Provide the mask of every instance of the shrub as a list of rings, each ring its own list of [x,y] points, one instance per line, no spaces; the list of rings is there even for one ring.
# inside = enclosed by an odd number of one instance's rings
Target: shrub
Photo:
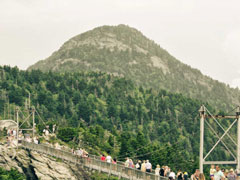
[[[61,128],[58,130],[57,137],[63,141],[65,142],[69,142],[73,140],[75,136],[76,137],[77,136],[77,132],[75,128],[67,127],[65,128]]]

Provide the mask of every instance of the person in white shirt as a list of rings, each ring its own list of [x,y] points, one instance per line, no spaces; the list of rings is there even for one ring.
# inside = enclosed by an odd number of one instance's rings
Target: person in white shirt
[[[11,134],[11,129],[8,129],[7,131],[7,135],[10,136]]]
[[[16,130],[13,130],[13,136],[16,137]]]
[[[225,177],[222,171],[221,171],[219,166],[216,166],[216,170],[214,174],[214,180],[224,180],[225,178]]]
[[[169,175],[169,179],[171,179],[175,180],[175,174],[172,170]]]
[[[155,175],[159,175],[158,176],[160,175],[159,171],[160,173],[160,165],[157,165],[156,169],[155,170]]]
[[[112,158],[109,154],[106,158],[106,160],[109,164],[110,163],[112,162]]]
[[[26,140],[27,142],[31,143],[32,141],[30,137],[27,137]]]
[[[151,172],[152,170],[152,165],[149,161],[148,159],[147,162],[145,166],[146,168],[146,172]]]
[[[36,144],[38,144],[38,140],[35,136],[33,139],[33,142]]]
[[[56,129],[56,124],[54,124],[52,130],[54,134]]]
[[[77,151],[76,149],[76,153],[78,156],[82,156],[83,154],[83,150],[82,149],[78,149]]]
[[[214,180],[214,176],[215,172],[216,172],[215,167],[216,166],[212,165],[211,164],[210,175],[211,180]]]
[[[130,166],[129,165],[129,158],[127,157],[125,162],[124,165],[126,167]]]
[[[49,131],[47,130],[45,130],[45,136],[48,136],[49,135]]]

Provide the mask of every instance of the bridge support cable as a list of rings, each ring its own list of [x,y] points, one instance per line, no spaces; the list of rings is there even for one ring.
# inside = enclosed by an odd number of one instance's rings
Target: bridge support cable
[[[215,148],[223,138],[228,132],[237,121],[239,119],[236,119],[229,127],[224,133],[218,140],[215,144],[207,154],[204,158],[203,160],[205,160],[209,155]]]
[[[215,115],[215,116],[211,114],[207,108],[203,105],[202,105],[199,111],[200,113],[200,141],[199,162],[199,168],[201,173],[203,173],[203,165],[216,164],[232,164],[237,165],[237,168],[240,172],[240,107],[234,108],[234,110],[237,109],[236,114],[237,115],[221,115],[223,116]],[[206,161],[206,159],[212,152],[220,142],[221,142],[228,152],[234,159],[233,161]],[[210,130],[215,134],[218,139],[216,142],[212,147],[207,153],[204,157],[204,131],[205,121],[208,127],[209,126]],[[217,133],[210,124],[210,123],[206,121],[206,118],[210,118],[213,119],[216,124],[223,130],[223,133],[220,137]],[[234,119],[234,120],[229,127],[225,130],[223,126],[219,123],[218,118],[221,118]],[[229,133],[229,132],[236,123],[237,125],[237,140],[234,140],[230,134]],[[230,149],[227,145],[223,140],[223,139],[226,135],[231,141],[230,142],[236,146],[235,150]]]
[[[223,140],[222,138],[221,141],[224,146],[227,150],[232,156],[234,159],[238,159],[236,157],[228,147]],[[205,122],[211,130],[216,136],[219,140],[220,138],[220,137],[208,122],[209,121],[205,121]]]
[[[219,116],[216,116],[216,117],[211,114],[206,107],[207,112],[210,114],[210,118],[213,118],[214,120],[224,132],[226,131],[223,127],[218,121],[218,120],[215,118]],[[227,132],[226,136],[227,135],[233,143],[237,146],[237,144],[229,134]],[[236,119],[235,118],[237,117],[235,116],[228,116],[228,118]]]

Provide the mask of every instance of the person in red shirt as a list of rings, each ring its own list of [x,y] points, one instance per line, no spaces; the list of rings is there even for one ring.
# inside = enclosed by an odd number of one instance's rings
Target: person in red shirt
[[[102,155],[101,157],[101,161],[105,161],[106,159],[105,155]]]

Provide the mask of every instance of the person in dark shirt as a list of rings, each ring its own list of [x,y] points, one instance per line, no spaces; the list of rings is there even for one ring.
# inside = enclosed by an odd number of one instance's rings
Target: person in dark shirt
[[[163,165],[162,168],[160,170],[160,176],[163,176],[164,178],[165,167]]]
[[[141,160],[138,160],[137,164],[136,165],[136,169],[141,170]]]
[[[177,180],[183,180],[183,175],[180,169],[177,174]]]
[[[189,173],[185,172],[183,178],[184,180],[188,180],[188,174]]]

